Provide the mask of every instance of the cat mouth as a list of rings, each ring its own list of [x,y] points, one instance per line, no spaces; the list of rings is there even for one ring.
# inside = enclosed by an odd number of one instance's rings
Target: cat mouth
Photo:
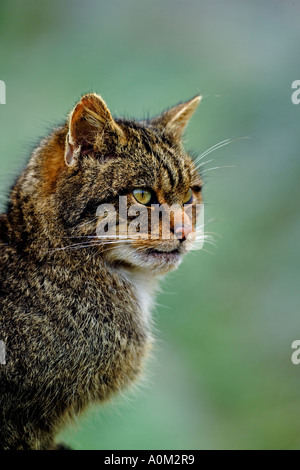
[[[144,268],[148,269],[162,273],[165,273],[176,268],[181,263],[182,259],[182,253],[179,248],[171,249],[164,249],[159,249],[150,248],[143,250],[143,253],[140,253],[142,264]]]
[[[177,261],[181,256],[181,254],[178,248],[177,248],[170,251],[166,251],[155,249],[149,249],[145,250],[145,254],[150,257],[158,260],[173,261]]]
[[[176,248],[172,247],[162,246],[156,248],[136,247],[125,245],[117,245],[105,252],[105,256],[108,261],[115,263],[119,266],[122,266],[129,270],[150,271],[163,274],[178,267],[182,260],[184,252],[180,246]]]

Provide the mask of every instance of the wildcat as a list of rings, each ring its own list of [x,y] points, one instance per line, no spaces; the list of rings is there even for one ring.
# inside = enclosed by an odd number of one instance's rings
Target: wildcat
[[[158,278],[177,267],[188,250],[188,237],[194,232],[197,214],[193,210],[185,221],[172,212],[167,229],[169,237],[162,237],[163,221],[156,223],[156,236],[118,238],[123,221],[118,219],[115,235],[97,235],[97,227],[103,216],[97,214],[97,208],[103,203],[117,208],[118,198],[126,195],[127,209],[137,205],[148,219],[154,208],[164,204],[193,209],[201,200],[202,180],[190,157],[183,148],[182,137],[185,127],[200,102],[200,96],[171,108],[155,118],[139,121],[113,118],[101,96],[91,93],[82,96],[63,125],[57,128],[34,150],[26,167],[11,190],[6,212],[0,215],[0,339],[5,345],[5,364],[0,364],[0,449],[51,449],[60,448],[55,439],[63,425],[91,404],[105,401],[137,379],[143,369],[145,359],[152,343],[150,311]]]

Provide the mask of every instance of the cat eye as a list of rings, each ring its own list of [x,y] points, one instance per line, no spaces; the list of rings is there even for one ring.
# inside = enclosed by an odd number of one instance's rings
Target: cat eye
[[[132,192],[133,195],[138,203],[145,205],[149,205],[152,199],[152,193],[148,190],[142,189],[138,188],[140,189],[134,189]]]
[[[191,189],[189,189],[185,195],[183,199],[183,204],[190,204],[193,200],[193,193]]]

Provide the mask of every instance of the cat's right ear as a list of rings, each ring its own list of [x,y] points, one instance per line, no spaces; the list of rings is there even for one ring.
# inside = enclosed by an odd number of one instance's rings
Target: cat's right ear
[[[76,164],[80,155],[89,153],[96,149],[99,149],[107,134],[113,134],[121,139],[123,132],[113,118],[103,99],[98,95],[94,93],[90,93],[83,96],[74,108],[70,114],[68,123],[69,127],[68,133],[66,138],[65,161],[68,166],[72,166]]]

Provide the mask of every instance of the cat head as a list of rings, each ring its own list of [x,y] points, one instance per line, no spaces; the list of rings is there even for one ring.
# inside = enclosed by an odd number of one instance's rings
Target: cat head
[[[107,262],[130,270],[163,273],[178,266],[184,254],[190,250],[192,242],[196,235],[196,223],[197,211],[202,201],[202,180],[194,166],[191,158],[183,148],[182,138],[186,125],[199,104],[201,97],[197,96],[166,111],[152,119],[140,121],[113,118],[107,106],[101,97],[95,94],[87,94],[82,97],[70,114],[64,132],[63,158],[59,163],[60,171],[55,173],[55,184],[49,180],[52,171],[48,171],[47,186],[51,188],[58,207],[59,217],[70,240],[85,250],[96,250]]]

